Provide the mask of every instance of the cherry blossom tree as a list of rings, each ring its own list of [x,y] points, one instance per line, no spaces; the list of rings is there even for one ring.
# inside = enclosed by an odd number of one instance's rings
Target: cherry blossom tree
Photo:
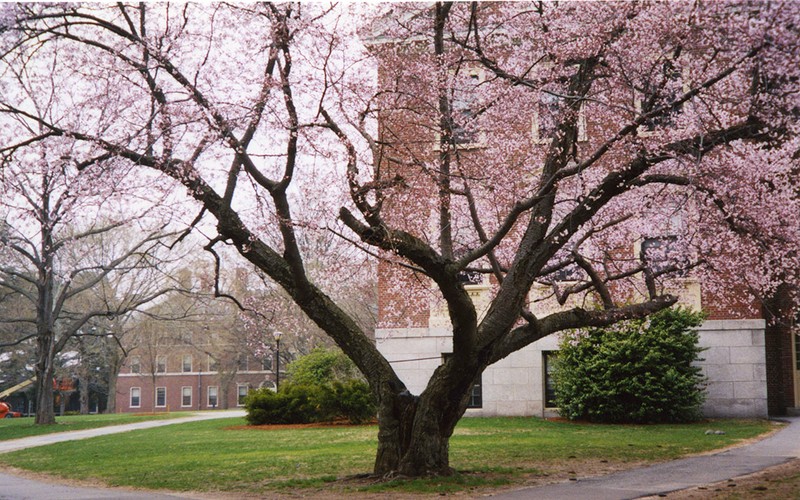
[[[768,291],[793,278],[788,270],[796,257],[796,148],[798,9],[795,3],[706,2],[685,4],[655,2],[513,3],[357,6],[281,5],[17,5],[4,10],[6,66],[35,75],[49,75],[58,86],[56,111],[44,117],[31,112],[27,97],[7,92],[0,110],[38,131],[3,142],[24,148],[47,136],[78,141],[86,158],[100,156],[160,174],[183,185],[198,211],[195,228],[214,218],[207,249],[229,245],[264,273],[353,360],[369,382],[380,406],[376,474],[449,474],[449,438],[466,408],[471,384],[484,368],[539,339],[561,331],[643,317],[677,302],[669,291],[669,279],[691,272],[721,289],[723,271],[732,270],[754,290]],[[383,318],[409,318],[436,299],[444,305],[452,329],[453,353],[435,372],[421,395],[411,394],[364,329],[332,296],[374,258],[381,261],[380,281],[403,300],[381,304]],[[312,263],[329,261],[305,251],[301,242],[311,234],[328,232],[351,244],[349,255],[318,273]],[[463,284],[476,276],[492,287],[488,308],[479,312]],[[549,290],[565,308],[537,314],[532,289]],[[661,241],[633,252],[634,240]]]

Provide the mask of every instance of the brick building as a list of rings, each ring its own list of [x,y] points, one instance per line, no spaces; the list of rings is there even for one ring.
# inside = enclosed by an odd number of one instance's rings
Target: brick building
[[[708,312],[708,319],[700,328],[700,344],[705,350],[700,364],[707,379],[705,415],[721,417],[759,417],[796,411],[800,405],[800,338],[789,325],[773,327],[765,321],[761,305],[744,298],[748,295],[734,286],[715,296],[698,280],[688,276],[672,281],[673,291],[687,307]],[[458,163],[460,176],[491,181],[493,173],[483,170],[481,165],[501,155],[508,165],[541,165],[559,124],[551,118],[558,115],[562,91],[541,91],[538,98],[532,91],[530,102],[518,101],[518,107],[492,122],[485,103],[497,103],[497,94],[492,94],[486,73],[469,55],[462,58],[452,57],[447,78],[451,88],[446,92],[452,112],[449,149],[456,152],[446,160]],[[442,94],[437,92],[433,71],[414,73],[408,61],[419,56],[426,34],[396,38],[376,26],[370,42],[379,59],[378,82],[383,91],[396,92],[400,106],[379,116],[379,142],[395,159],[382,168],[403,178],[405,191],[398,189],[385,203],[393,203],[395,222],[403,229],[403,219],[416,221],[412,211],[420,209],[408,192],[411,178],[419,194],[428,188],[430,200],[437,197],[436,177],[402,172],[406,168],[427,164],[434,173],[444,157],[441,111]],[[421,274],[412,279],[386,264],[380,264],[378,280],[378,327],[375,334],[376,344],[412,393],[420,394],[436,368],[452,351],[452,325],[436,287]],[[548,358],[559,346],[555,335],[541,339],[486,368],[474,388],[467,415],[554,415]],[[591,102],[579,111],[574,155],[595,149],[634,115],[620,112],[620,123],[606,123],[593,118]],[[464,282],[480,318],[491,302],[492,283],[486,274]],[[635,137],[643,144],[659,140],[659,131],[678,124],[668,115],[642,124]],[[548,290],[534,286],[529,295],[532,313],[537,317],[565,306],[547,298]],[[509,169],[498,176],[497,197],[523,183],[534,173]],[[647,100],[640,89],[631,88],[618,108],[641,113]],[[664,77],[680,92],[684,73],[669,61]],[[433,241],[444,224],[439,219],[428,230],[408,229]],[[528,77],[535,82],[537,69],[546,75],[553,65],[530,63]],[[639,237],[624,254],[638,255],[642,245],[649,242],[647,237]],[[408,15],[399,26],[412,26],[415,18]]]
[[[160,338],[155,346],[147,346],[134,349],[126,359],[117,380],[117,412],[145,412],[226,409],[244,406],[244,398],[251,389],[276,386],[272,355],[259,359],[250,354],[246,347],[218,342],[212,337],[189,343],[169,336]]]

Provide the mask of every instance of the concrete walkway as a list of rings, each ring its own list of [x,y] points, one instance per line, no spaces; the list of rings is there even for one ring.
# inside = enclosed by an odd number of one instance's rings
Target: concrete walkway
[[[523,489],[493,496],[494,499],[511,500],[577,500],[581,499],[602,500],[623,500],[656,495],[720,481],[757,472],[765,468],[778,465],[800,456],[800,417],[785,418],[789,425],[764,440],[715,454],[686,458],[598,477],[590,477],[568,482]]]
[[[720,481],[752,473],[800,457],[800,417],[789,417],[787,426],[764,440],[715,454],[682,459],[598,477],[590,477],[568,482],[518,490],[495,495],[493,499],[512,500],[568,500],[572,499],[619,500],[655,495]],[[25,479],[12,475],[0,473],[0,500],[80,500],[84,499],[169,500],[192,498],[191,494],[147,492],[113,488],[83,488]],[[152,421],[80,431],[53,434],[0,442],[0,453],[31,447],[128,431],[201,420],[243,416],[242,410],[199,414],[189,417],[158,421]]]
[[[173,494],[138,491],[118,488],[90,488],[69,486],[56,483],[32,480],[0,472],[0,500],[96,500],[100,499],[143,500],[174,500],[180,498],[192,498],[188,495],[177,493]],[[0,453],[47,445],[60,442],[85,439],[93,437],[183,423],[214,419],[240,417],[246,415],[242,409],[231,411],[219,411],[199,413],[188,417],[147,421],[129,424],[76,431],[63,432],[5,441],[0,441]]]

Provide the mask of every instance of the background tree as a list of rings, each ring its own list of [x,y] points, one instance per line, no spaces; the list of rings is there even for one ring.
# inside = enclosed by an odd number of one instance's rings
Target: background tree
[[[21,134],[2,151],[25,148],[44,135],[76,139],[87,149],[86,158],[105,155],[162,174],[184,185],[202,215],[215,219],[207,249],[229,244],[271,279],[351,358],[368,380],[379,404],[379,439],[375,473],[448,474],[449,437],[464,412],[472,383],[485,367],[543,337],[566,329],[602,326],[655,313],[678,300],[664,291],[664,280],[691,269],[700,274],[726,260],[764,262],[748,236],[732,228],[731,221],[777,226],[762,213],[796,214],[794,196],[784,183],[766,184],[761,180],[792,178],[781,144],[793,141],[796,124],[788,110],[797,109],[798,8],[795,3],[577,3],[537,4],[401,4],[366,10],[367,52],[341,8],[319,6],[21,5],[6,8],[5,65],[39,75],[52,75],[59,87],[57,117],[28,113],[26,98],[6,93],[0,111],[25,121],[37,133]],[[361,325],[332,298],[331,289],[345,285],[374,257],[387,262],[380,279],[394,287],[410,307],[425,310],[432,294],[444,305],[452,328],[453,351],[419,395],[411,395]],[[299,242],[313,232],[332,232],[353,244],[353,253],[322,280]],[[590,296],[599,307],[576,306],[538,316],[531,311],[529,293],[535,284],[550,287],[561,303]],[[482,273],[492,288],[487,310],[477,311],[462,283],[466,273]],[[662,236],[666,230],[676,244],[660,246],[661,256],[627,251],[636,238]],[[44,66],[44,55],[56,50],[75,58]],[[776,271],[767,279],[753,279],[753,287],[774,287]],[[677,235],[669,226],[677,212],[684,218]],[[775,260],[768,269],[786,271],[785,261]],[[771,190],[773,203],[764,207],[762,192]],[[777,161],[751,163],[775,152]],[[241,44],[240,33],[262,42]],[[583,141],[582,116],[591,125]],[[709,287],[717,273],[705,273]]]
[[[2,181],[4,195],[0,212],[5,221],[5,230],[0,241],[0,288],[17,296],[25,305],[2,318],[2,322],[30,326],[33,331],[21,330],[21,335],[5,345],[12,346],[34,338],[36,342],[36,424],[54,424],[53,395],[52,388],[55,357],[92,318],[122,315],[160,296],[172,287],[166,274],[168,265],[158,252],[164,253],[165,223],[161,219],[148,230],[142,208],[124,214],[118,209],[123,200],[143,187],[92,159],[83,169],[71,161],[69,141],[44,141],[33,151],[19,151],[5,162]]]

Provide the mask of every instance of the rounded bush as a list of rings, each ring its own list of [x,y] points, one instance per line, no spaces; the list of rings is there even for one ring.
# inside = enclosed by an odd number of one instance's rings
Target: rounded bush
[[[570,333],[564,336],[555,362],[553,375],[560,414],[570,419],[581,419],[598,422],[632,423],[684,422],[698,419],[704,398],[702,385],[704,381],[700,368],[693,365],[702,349],[697,346],[698,336],[695,328],[703,322],[703,315],[678,308],[660,311],[648,319],[623,322],[611,327]]]
[[[299,359],[291,364],[289,368],[290,380],[281,384],[279,392],[264,388],[253,391],[245,398],[246,418],[250,425],[307,423],[346,420],[354,424],[366,422],[375,417],[376,407],[373,394],[368,384],[360,379],[354,378],[357,372],[351,361],[340,352],[317,349],[310,354]]]

